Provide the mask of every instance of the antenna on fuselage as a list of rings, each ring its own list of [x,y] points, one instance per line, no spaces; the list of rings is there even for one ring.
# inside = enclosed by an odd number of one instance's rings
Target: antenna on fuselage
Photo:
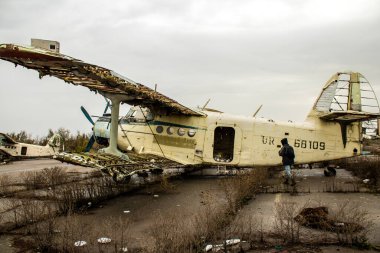
[[[204,110],[210,101],[212,99],[209,98],[202,108],[202,110]]]
[[[262,103],[253,115],[253,118],[255,118],[258,113],[261,109],[263,105]]]

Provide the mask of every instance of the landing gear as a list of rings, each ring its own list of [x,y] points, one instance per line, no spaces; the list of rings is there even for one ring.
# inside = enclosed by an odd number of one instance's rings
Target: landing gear
[[[325,169],[324,171],[324,175],[327,177],[336,176],[336,166],[328,165]]]

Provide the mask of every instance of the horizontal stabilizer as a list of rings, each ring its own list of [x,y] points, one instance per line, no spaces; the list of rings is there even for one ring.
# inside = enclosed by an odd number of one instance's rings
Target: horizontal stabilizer
[[[375,119],[380,118],[380,113],[372,113],[355,111],[348,110],[350,111],[336,111],[328,113],[323,114],[319,117],[324,120],[337,121],[346,122],[348,123],[358,121],[367,121]]]

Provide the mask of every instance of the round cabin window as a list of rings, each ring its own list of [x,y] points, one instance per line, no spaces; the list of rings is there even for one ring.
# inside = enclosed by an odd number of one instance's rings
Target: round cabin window
[[[181,136],[185,135],[186,131],[184,130],[186,129],[180,128],[178,130],[178,135]]]
[[[190,129],[188,132],[188,136],[190,137],[194,137],[196,133],[196,130],[194,129]]]
[[[174,128],[172,127],[168,127],[167,130],[167,134],[172,135],[174,132]]]
[[[163,127],[161,126],[157,126],[156,128],[156,132],[160,134],[163,132]]]

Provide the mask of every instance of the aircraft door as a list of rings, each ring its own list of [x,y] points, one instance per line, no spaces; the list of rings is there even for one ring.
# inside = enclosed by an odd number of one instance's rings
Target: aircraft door
[[[242,136],[241,129],[233,125],[213,125],[215,124],[209,126],[206,133],[205,143],[204,151],[205,149],[204,160],[205,162],[227,164],[234,165],[238,164],[240,160],[241,148],[241,142]]]
[[[26,155],[27,153],[27,147],[23,146],[22,148],[21,146],[21,155]]]

